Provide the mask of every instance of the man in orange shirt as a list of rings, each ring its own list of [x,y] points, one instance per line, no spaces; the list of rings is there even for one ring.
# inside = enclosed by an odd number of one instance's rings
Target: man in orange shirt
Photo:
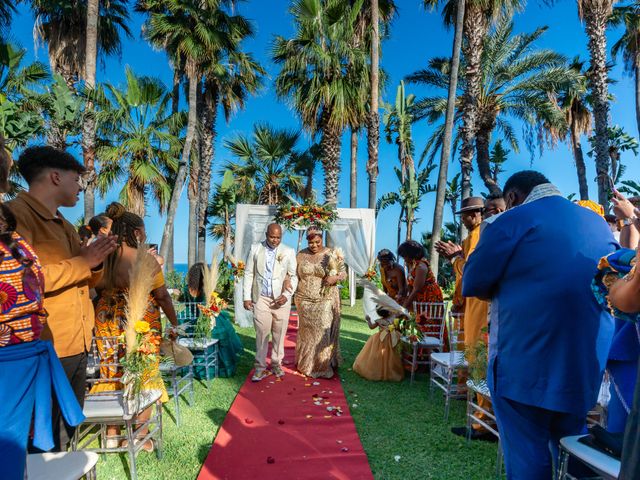
[[[69,153],[46,146],[27,148],[18,159],[18,168],[29,187],[28,192],[22,192],[8,204],[17,221],[16,231],[32,246],[43,267],[45,297],[44,304],[48,317],[41,338],[51,341],[80,404],[83,405],[86,386],[86,372],[87,352],[90,347],[94,322],[94,313],[89,291],[97,282],[102,274],[102,262],[116,247],[115,237],[109,235],[100,237],[88,246],[81,243],[75,228],[58,212],[59,207],[71,207],[77,204],[81,190],[81,175],[85,168]],[[58,404],[54,401],[52,415],[55,445],[54,450],[64,450],[75,429],[64,423]]]
[[[461,215],[461,220],[469,234],[463,241],[461,246],[450,242],[439,242],[436,247],[438,251],[452,262],[456,276],[456,283],[453,300],[454,309],[459,312],[464,312],[464,333],[465,347],[470,348],[476,345],[481,338],[483,329],[487,327],[489,303],[478,298],[462,296],[462,280],[466,261],[476,248],[480,237],[482,220],[505,210],[504,199],[493,196],[485,200],[479,197],[471,197],[463,200],[461,209],[456,213]],[[467,432],[466,427],[456,427],[452,429],[454,433],[465,436],[469,434],[471,439],[480,439],[493,440],[494,436],[487,434],[485,429],[478,424],[474,423],[472,432]],[[491,403],[478,394],[477,399],[479,406],[486,410],[491,411]],[[486,421],[486,416],[478,412],[476,416],[480,419]],[[485,210],[489,213],[483,216]]]

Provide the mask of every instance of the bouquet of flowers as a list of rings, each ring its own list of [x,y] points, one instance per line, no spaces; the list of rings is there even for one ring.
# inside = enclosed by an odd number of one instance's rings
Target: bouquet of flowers
[[[215,327],[216,319],[219,315],[227,306],[226,301],[220,297],[216,291],[215,291],[219,275],[217,258],[219,253],[215,250],[213,257],[214,259],[210,265],[204,265],[203,286],[203,292],[208,303],[205,305],[198,305],[201,314],[198,318],[194,330],[194,341],[202,340],[209,337],[211,330]]]
[[[123,370],[122,382],[124,386],[124,397],[130,401],[136,398],[144,385],[152,380],[153,365],[158,359],[160,336],[157,331],[153,330],[148,322],[143,319],[148,306],[149,297],[158,267],[157,260],[143,249],[139,249],[130,273],[130,286],[128,292],[126,315],[127,322],[122,338],[126,345],[126,355],[122,362]]]
[[[375,266],[371,266],[365,273],[362,277],[363,278],[375,283],[377,283],[376,280],[378,279],[378,275],[377,270]]]
[[[344,267],[344,254],[341,248],[334,248],[331,252],[328,258],[327,264],[325,270],[326,276],[333,276],[338,275]],[[330,287],[323,286],[321,291],[321,295],[324,296],[330,291]]]
[[[234,257],[230,257],[229,262],[231,266],[232,276],[233,274],[234,279],[239,279],[244,276],[245,264],[242,260],[238,260]]]
[[[416,316],[413,312],[408,315],[401,316],[395,319],[393,325],[394,329],[398,331],[401,335],[403,337],[407,338],[408,341],[412,342],[417,342],[421,340],[423,336],[423,333],[419,327],[416,321]]]
[[[321,205],[308,201],[302,204],[292,201],[279,206],[275,216],[275,222],[290,230],[297,229],[303,229],[312,225],[316,225],[325,230],[329,228],[333,222],[337,219],[337,211],[332,204]]]

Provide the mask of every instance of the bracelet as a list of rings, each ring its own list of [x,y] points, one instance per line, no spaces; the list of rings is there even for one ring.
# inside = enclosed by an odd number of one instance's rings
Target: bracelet
[[[637,219],[637,217],[633,216],[628,218],[627,218],[622,221],[624,227],[625,226],[629,226],[634,224],[634,223]]]

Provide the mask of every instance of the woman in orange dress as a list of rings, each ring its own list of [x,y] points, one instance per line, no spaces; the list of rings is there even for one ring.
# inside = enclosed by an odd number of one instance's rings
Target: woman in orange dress
[[[137,255],[138,248],[143,248],[146,235],[143,219],[137,215],[126,211],[124,207],[117,203],[112,203],[107,209],[107,216],[113,220],[111,231],[118,236],[119,248],[110,255],[105,263],[105,273],[97,305],[94,331],[97,337],[120,336],[123,332],[126,324],[127,294],[130,278],[129,274]],[[160,390],[162,394],[161,401],[166,403],[168,396],[159,369],[159,347],[162,335],[161,309],[175,328],[179,323],[159,265],[158,267],[143,320],[149,324],[150,341],[156,349],[156,360],[143,377],[143,390]],[[103,366],[99,375],[107,381],[97,383],[92,389],[92,393],[123,389],[122,383],[118,380],[123,373]],[[109,356],[113,356],[116,345],[108,345],[106,341],[98,341],[98,349],[103,361],[109,361]],[[149,409],[139,416],[141,423],[149,418],[152,409]],[[107,436],[117,435],[117,427],[109,427]],[[154,446],[151,440],[142,448],[151,452]],[[146,431],[137,432],[140,437],[145,437]],[[120,356],[124,353],[119,350]]]
[[[402,303],[404,307],[413,312],[414,302],[437,303],[443,302],[443,294],[431,270],[428,262],[425,257],[425,251],[423,246],[415,240],[410,240],[401,244],[398,249],[398,255],[402,257],[409,273],[407,280],[408,288],[408,295],[404,298]]]

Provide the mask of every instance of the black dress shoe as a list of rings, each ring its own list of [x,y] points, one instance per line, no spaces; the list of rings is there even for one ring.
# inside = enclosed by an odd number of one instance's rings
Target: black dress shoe
[[[489,432],[484,432],[471,429],[471,431],[466,427],[452,427],[451,432],[456,435],[474,440],[486,441],[494,443],[498,442],[498,438]]]

